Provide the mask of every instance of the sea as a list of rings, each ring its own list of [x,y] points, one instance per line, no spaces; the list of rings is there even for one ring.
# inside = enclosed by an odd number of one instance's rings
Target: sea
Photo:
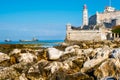
[[[35,41],[25,42],[15,41],[7,42],[3,41],[3,43],[1,40],[0,44],[38,44],[42,47],[48,47],[59,46],[62,42],[63,44],[64,40],[41,40],[37,41]]]

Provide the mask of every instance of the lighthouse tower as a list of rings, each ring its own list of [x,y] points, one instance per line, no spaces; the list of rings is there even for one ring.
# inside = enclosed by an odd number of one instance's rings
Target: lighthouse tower
[[[86,4],[84,4],[83,9],[82,21],[82,25],[83,27],[88,25],[88,12]]]

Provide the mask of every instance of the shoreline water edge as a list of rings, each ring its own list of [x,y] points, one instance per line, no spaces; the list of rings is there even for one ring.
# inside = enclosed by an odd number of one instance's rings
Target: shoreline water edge
[[[64,42],[60,42],[60,44],[59,45],[55,45],[51,47],[41,47],[41,44],[0,44],[0,80],[8,80],[6,79],[15,80],[106,80],[110,79],[115,80],[119,80],[120,78],[120,41],[111,41],[105,40],[107,41],[78,41]]]

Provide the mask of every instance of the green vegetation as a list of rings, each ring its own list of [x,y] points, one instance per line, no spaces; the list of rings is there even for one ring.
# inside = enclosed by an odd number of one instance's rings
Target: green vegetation
[[[120,25],[116,26],[115,25],[112,29],[112,32],[116,33],[120,33]]]

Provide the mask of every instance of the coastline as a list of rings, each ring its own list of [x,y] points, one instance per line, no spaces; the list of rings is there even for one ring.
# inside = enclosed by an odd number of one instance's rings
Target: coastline
[[[60,45],[59,45],[52,47],[41,47],[41,45],[37,44],[0,44],[0,79],[8,79],[23,80],[23,79],[27,80],[29,79],[34,80],[38,79],[47,80],[57,80],[55,79],[64,80],[88,80],[88,79],[92,80],[96,80],[101,79],[99,80],[111,78],[112,79],[119,79],[120,73],[120,57],[117,55],[120,55],[120,41],[96,41],[98,42],[92,41],[74,41],[76,42],[71,42],[63,43]],[[113,73],[118,72],[115,74]],[[113,68],[114,66],[115,68],[115,69]]]

